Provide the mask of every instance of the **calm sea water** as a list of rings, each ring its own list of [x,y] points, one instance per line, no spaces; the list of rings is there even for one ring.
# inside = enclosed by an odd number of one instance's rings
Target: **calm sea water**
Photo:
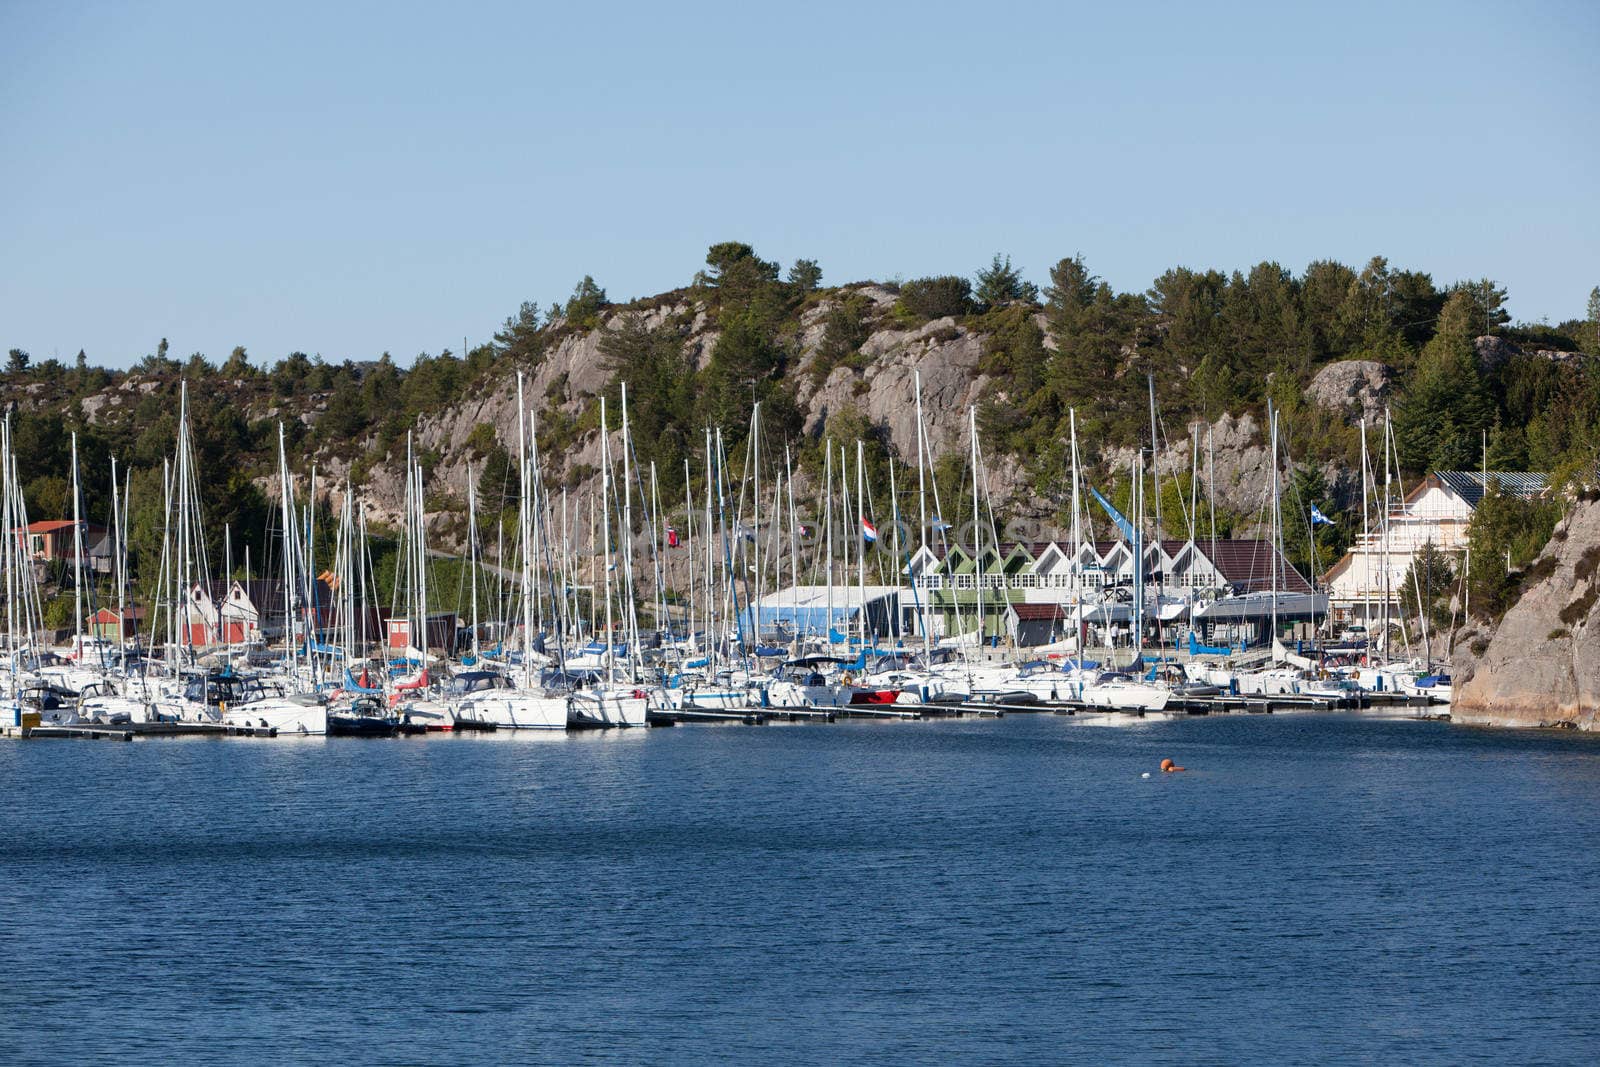
[[[353,740],[0,743],[1,1062],[627,1063],[1283,1062],[1595,1062],[1600,1059],[1600,744],[1596,740],[1319,716],[1229,717],[1102,729],[1051,715],[998,720],[687,728],[609,734]],[[1141,779],[1168,755],[1189,773]]]

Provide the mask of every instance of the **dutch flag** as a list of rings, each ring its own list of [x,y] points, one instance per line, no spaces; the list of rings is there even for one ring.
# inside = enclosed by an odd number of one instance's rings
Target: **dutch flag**
[[[866,543],[875,543],[878,539],[877,528],[864,517],[861,520],[862,535]]]

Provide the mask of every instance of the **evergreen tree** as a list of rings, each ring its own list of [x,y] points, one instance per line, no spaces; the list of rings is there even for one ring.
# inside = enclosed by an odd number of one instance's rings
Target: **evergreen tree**
[[[31,360],[29,354],[24,350],[13,348],[9,350],[7,369],[11,375],[22,375],[28,370]]]
[[[715,290],[718,303],[722,306],[740,309],[749,305],[765,289],[779,279],[779,265],[759,258],[750,244],[730,240],[709,247],[706,258],[707,269],[696,276],[696,284]]]
[[[991,307],[1018,300],[1031,302],[1037,299],[1037,288],[1030,283],[1024,281],[1019,271],[1013,268],[1009,257],[996,253],[989,267],[978,271],[976,277],[975,297],[980,304]]]
[[[499,331],[495,333],[493,340],[495,351],[519,364],[534,363],[545,349],[540,310],[536,302],[523,301],[517,314],[507,318]]]
[[[478,507],[487,516],[495,517],[496,521],[509,510],[517,507],[520,496],[520,482],[515,461],[497,439],[484,457],[476,486],[476,498]]]
[[[1478,465],[1482,433],[1492,425],[1495,411],[1472,344],[1472,327],[1478,308],[1471,294],[1459,289],[1449,297],[1441,317],[1438,331],[1422,352],[1416,373],[1395,412],[1395,436],[1399,460],[1406,469],[1419,472],[1429,469],[1470,469]]]
[[[569,323],[589,328],[597,324],[598,314],[608,303],[606,291],[598,285],[591,276],[585,275],[581,281],[576,285],[563,310],[563,315]]]
[[[822,279],[822,271],[816,260],[802,259],[797,259],[788,272],[787,281],[802,293],[809,293],[818,288]]]

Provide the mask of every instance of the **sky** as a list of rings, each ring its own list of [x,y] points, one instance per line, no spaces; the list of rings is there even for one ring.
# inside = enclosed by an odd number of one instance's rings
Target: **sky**
[[[589,273],[618,301],[688,284],[712,242],[743,239],[769,260],[817,259],[827,283],[974,272],[999,251],[1043,285],[1052,262],[1076,254],[1117,289],[1140,290],[1170,266],[1238,270],[1271,259],[1296,272],[1324,257],[1359,266],[1375,254],[1447,282],[1489,276],[1509,289],[1511,315],[1528,323],[1581,317],[1600,264],[1600,3],[1088,4],[403,4],[60,3],[0,0],[0,342],[44,358],[126,367],[168,337],[174,357],[200,351],[219,363],[238,344],[264,366],[297,349],[335,362],[482,344],[523,301],[561,301]]]

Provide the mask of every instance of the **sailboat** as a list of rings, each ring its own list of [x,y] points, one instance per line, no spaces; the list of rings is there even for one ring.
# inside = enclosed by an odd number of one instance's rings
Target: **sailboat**
[[[520,615],[525,638],[518,678],[475,662],[475,670],[458,673],[445,688],[456,723],[515,729],[566,730],[571,711],[568,693],[541,685],[535,676],[536,662],[533,636],[537,631],[536,596],[538,581],[536,562],[541,548],[548,549],[548,523],[539,522],[545,494],[539,473],[536,427],[526,418],[522,375],[518,374],[518,462],[519,474],[518,549],[520,556]],[[555,602],[552,576],[552,608]],[[556,640],[562,640],[559,624]]]
[[[621,592],[629,609],[627,619],[632,622],[633,589],[631,555],[631,531],[627,531],[620,553],[614,546],[611,514],[615,486],[605,399],[600,397],[601,468],[601,526],[603,545],[605,639],[604,680],[573,690],[568,702],[568,726],[577,728],[643,726],[647,722],[648,694],[638,681],[634,658],[638,653],[636,623],[630,626],[630,638],[618,649],[613,600],[615,557],[621,556]],[[628,658],[628,677],[620,680],[616,671],[619,654]]]

